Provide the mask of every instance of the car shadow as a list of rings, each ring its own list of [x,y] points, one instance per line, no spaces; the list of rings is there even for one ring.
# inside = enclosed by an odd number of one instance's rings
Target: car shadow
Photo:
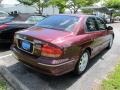
[[[88,66],[86,71],[87,71],[99,60],[104,60],[103,55],[107,53],[109,50],[107,49],[105,49],[93,58],[91,59]]]
[[[59,90],[60,87],[62,88],[60,90],[65,90],[75,83],[76,81],[82,77],[82,75],[83,75],[96,63],[97,63],[98,60],[104,60],[102,57],[104,54],[108,52],[108,50],[106,49],[104,50],[96,56],[95,57],[91,59],[85,72],[79,76],[76,75],[72,72],[69,73],[62,76],[57,77],[51,76],[46,76],[44,75],[39,77],[43,77],[41,78],[43,79],[47,82],[49,83],[50,87],[51,87],[56,90]]]
[[[38,90],[38,88],[43,88],[47,86],[45,85],[43,85],[43,81],[48,84],[49,87],[53,89],[51,90],[65,90],[75,83],[78,79],[80,79],[82,75],[83,75],[99,60],[105,60],[102,57],[104,54],[108,52],[108,50],[104,49],[106,50],[104,50],[99,54],[96,56],[91,60],[85,73],[80,75],[80,76],[76,76],[72,73],[74,72],[71,72],[67,74],[60,76],[57,77],[44,75],[39,73],[40,72],[37,72],[25,66],[21,63],[20,62],[9,67],[8,68],[23,84],[30,88],[30,90]],[[25,83],[27,81],[32,81],[28,83],[29,82]],[[28,77],[28,74],[32,75]],[[34,88],[38,87],[37,88],[37,89]],[[48,89],[43,89],[46,90]],[[39,81],[40,79],[40,83]]]

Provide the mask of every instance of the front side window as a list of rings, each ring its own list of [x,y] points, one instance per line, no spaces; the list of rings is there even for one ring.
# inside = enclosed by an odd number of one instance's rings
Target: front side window
[[[93,31],[97,31],[96,26],[95,18],[91,17],[89,17],[86,22],[87,30],[89,32]]]
[[[78,22],[79,18],[74,16],[62,15],[53,15],[55,16],[50,16],[37,23],[35,26],[46,28],[57,29],[57,30],[66,31],[72,31],[73,28],[76,22]]]
[[[106,29],[106,25],[105,25],[104,21],[99,18],[96,18],[97,23],[99,31],[100,30],[105,30]]]

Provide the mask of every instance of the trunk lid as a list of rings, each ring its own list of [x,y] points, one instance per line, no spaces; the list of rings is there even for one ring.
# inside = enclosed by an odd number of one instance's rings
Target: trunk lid
[[[65,39],[64,37],[69,37],[72,35],[70,34],[72,33],[63,31],[51,29],[36,27],[32,27],[30,28],[29,28],[25,30],[17,32],[18,34],[22,34],[23,35],[32,37],[34,39],[42,40],[47,42],[51,42],[56,40],[60,38],[64,38]]]

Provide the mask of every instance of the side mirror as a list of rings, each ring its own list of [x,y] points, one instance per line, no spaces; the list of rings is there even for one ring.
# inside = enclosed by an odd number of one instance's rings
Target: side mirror
[[[113,27],[109,26],[108,25],[107,30],[113,30]]]

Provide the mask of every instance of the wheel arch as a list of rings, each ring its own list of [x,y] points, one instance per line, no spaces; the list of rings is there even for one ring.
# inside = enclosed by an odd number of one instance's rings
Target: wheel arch
[[[86,47],[85,51],[86,50],[89,51],[90,57],[91,55],[92,49],[90,47]]]
[[[79,75],[85,72],[86,71],[80,72],[78,72],[78,65],[80,61],[80,59],[76,62],[74,69],[74,73],[78,75]],[[80,56],[85,52],[88,52],[89,53],[88,57],[89,55],[88,63],[90,58],[91,52],[92,49],[89,47],[87,47],[83,49],[82,52],[83,53],[79,56],[82,57]],[[86,66],[86,68],[87,68],[87,67]],[[86,69],[85,68],[85,70],[86,70]]]

